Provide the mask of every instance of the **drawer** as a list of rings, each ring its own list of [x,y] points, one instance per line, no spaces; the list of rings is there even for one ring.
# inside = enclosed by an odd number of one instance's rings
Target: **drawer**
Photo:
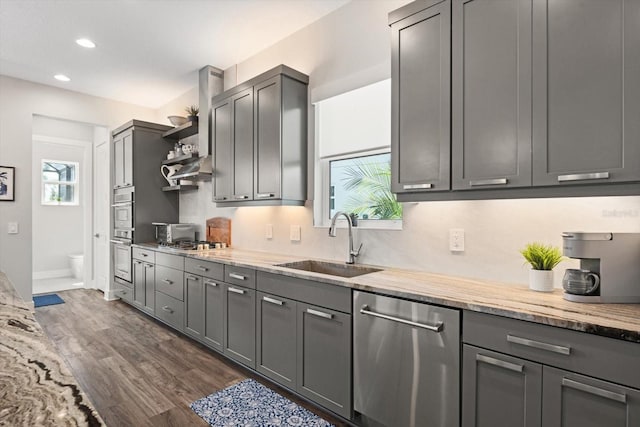
[[[230,265],[224,265],[224,281],[231,284],[235,284],[241,286],[256,289],[256,271],[252,269],[248,268],[238,267]]]
[[[156,252],[155,260],[156,264],[165,266],[180,270],[184,270],[184,258],[183,256],[168,254],[160,252]]]
[[[223,264],[191,258],[186,257],[185,260],[185,264],[184,268],[186,272],[197,275],[203,276],[211,279],[218,280],[223,280],[224,276],[224,266]]]
[[[333,309],[347,313],[351,313],[351,288],[339,286],[309,280],[294,278],[287,276],[259,271],[257,277],[257,289],[269,293],[304,302],[311,304]]]
[[[183,271],[159,265],[156,265],[155,279],[156,290],[179,300],[183,302]]]
[[[122,300],[130,304],[134,303],[133,302],[133,289],[128,286],[124,285],[123,283],[118,281],[114,281],[114,294]]]
[[[162,321],[180,331],[183,331],[184,325],[184,320],[183,316],[184,312],[184,304],[182,301],[160,292],[156,292],[156,299],[155,316]]]
[[[132,254],[133,259],[138,259],[147,262],[151,263],[155,263],[155,251],[144,249],[137,247],[133,247]]]
[[[640,389],[640,370],[636,368],[640,359],[640,344],[595,335],[576,331],[487,314],[465,311],[463,315],[463,342],[473,345],[572,371]]]

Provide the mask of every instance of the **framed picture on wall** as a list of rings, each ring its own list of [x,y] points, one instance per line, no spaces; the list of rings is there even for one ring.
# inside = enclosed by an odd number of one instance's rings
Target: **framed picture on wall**
[[[0,166],[0,201],[14,201],[15,177],[15,167]]]

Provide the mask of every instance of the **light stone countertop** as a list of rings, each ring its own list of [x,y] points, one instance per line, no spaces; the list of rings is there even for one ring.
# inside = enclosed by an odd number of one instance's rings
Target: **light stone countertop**
[[[275,266],[280,264],[308,259],[303,257],[230,248],[195,252],[187,254],[158,248],[156,244],[133,245],[195,258],[255,269],[302,279],[308,279],[350,288],[478,312],[491,314],[584,332],[633,342],[640,343],[640,304],[591,304],[566,301],[562,297],[562,290],[557,289],[550,293],[542,293],[529,290],[528,286],[449,276],[416,271],[373,266],[384,270],[351,278],[345,278]]]

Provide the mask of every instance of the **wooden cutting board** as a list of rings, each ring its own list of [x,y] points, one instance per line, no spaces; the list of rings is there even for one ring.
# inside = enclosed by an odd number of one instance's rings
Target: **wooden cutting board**
[[[231,219],[223,217],[215,217],[206,220],[206,240],[209,242],[215,242],[226,243],[227,247],[231,247]]]

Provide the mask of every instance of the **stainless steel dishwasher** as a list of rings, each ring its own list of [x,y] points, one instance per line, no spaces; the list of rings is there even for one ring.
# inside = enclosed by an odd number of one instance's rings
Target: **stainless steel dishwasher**
[[[460,312],[456,310],[358,291],[354,291],[354,407],[357,419],[363,426],[409,427],[459,426],[460,318]]]

